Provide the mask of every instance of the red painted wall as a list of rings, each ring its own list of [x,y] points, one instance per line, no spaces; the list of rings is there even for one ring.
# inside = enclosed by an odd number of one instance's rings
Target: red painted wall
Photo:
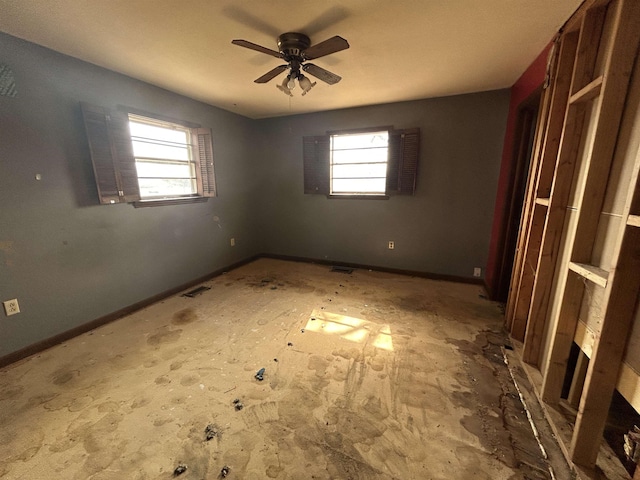
[[[550,43],[539,55],[511,88],[511,96],[503,149],[492,228],[492,234],[488,259],[485,271],[485,282],[492,298],[496,289],[501,259],[500,240],[504,233],[508,204],[509,200],[506,196],[509,189],[509,180],[515,167],[513,160],[514,137],[516,125],[518,105],[537,89],[543,83],[546,72],[547,57],[552,44]]]

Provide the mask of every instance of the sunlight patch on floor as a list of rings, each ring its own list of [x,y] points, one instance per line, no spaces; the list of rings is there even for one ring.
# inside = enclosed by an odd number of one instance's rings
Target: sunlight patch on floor
[[[322,333],[332,335],[336,335],[346,340],[358,343],[369,343],[375,347],[393,352],[393,344],[390,326],[385,324],[379,324],[371,322],[358,318],[314,309],[311,314],[305,326],[305,331]]]

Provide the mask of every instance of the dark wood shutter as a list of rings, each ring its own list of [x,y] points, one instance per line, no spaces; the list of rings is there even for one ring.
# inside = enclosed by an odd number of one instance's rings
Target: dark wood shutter
[[[112,112],[102,107],[81,102],[81,106],[99,195],[100,203],[106,204],[132,202],[140,200],[138,181],[128,123],[128,119],[125,113],[116,111]]]
[[[330,137],[326,135],[324,136],[307,136],[303,138],[303,155],[304,177],[304,194],[319,194],[328,195],[330,190]]]
[[[389,157],[387,171],[387,194],[403,194],[412,195],[415,191],[419,153],[420,133],[419,128],[411,128],[413,129],[395,130],[390,131],[389,140]]]
[[[193,128],[192,133],[196,155],[196,167],[199,171],[198,180],[198,195],[205,197],[216,197],[216,191],[213,157],[212,136],[211,130],[207,128]]]

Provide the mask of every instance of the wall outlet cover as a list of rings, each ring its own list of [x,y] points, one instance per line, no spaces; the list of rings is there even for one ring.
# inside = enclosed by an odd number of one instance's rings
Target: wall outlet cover
[[[12,300],[4,301],[3,303],[4,309],[7,316],[10,316],[15,314],[20,313],[19,305],[17,299],[10,299]]]
[[[474,267],[473,274],[474,277],[481,277],[482,271],[483,270],[479,267]]]

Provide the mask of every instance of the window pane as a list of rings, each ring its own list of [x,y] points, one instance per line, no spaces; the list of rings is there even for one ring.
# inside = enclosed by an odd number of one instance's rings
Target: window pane
[[[334,179],[341,178],[353,178],[375,177],[386,178],[387,163],[381,164],[368,164],[346,165],[333,165],[332,174]]]
[[[384,177],[380,179],[334,179],[332,182],[332,194],[385,194],[386,181]]]
[[[336,150],[347,149],[356,149],[376,147],[382,147],[386,148],[388,144],[388,131],[384,131],[380,132],[372,132],[359,134],[339,135],[332,135],[332,149]]]
[[[189,139],[186,130],[180,129],[169,128],[137,122],[131,119],[129,123],[130,132],[133,137],[139,137],[176,143],[187,144]]]
[[[197,193],[195,181],[188,179],[149,179],[139,178],[140,193],[142,198],[189,195]]]
[[[146,177],[161,178],[165,177],[182,178],[190,178],[193,176],[192,171],[191,164],[176,164],[152,162],[145,162],[137,161],[136,165],[138,177]]]
[[[189,161],[189,151],[188,146],[176,146],[156,143],[152,143],[146,140],[136,139],[132,139],[134,156],[142,158],[164,159],[185,161]]]
[[[332,152],[332,164],[353,163],[360,163],[383,162],[387,162],[387,147],[381,148],[362,150],[344,150]]]

